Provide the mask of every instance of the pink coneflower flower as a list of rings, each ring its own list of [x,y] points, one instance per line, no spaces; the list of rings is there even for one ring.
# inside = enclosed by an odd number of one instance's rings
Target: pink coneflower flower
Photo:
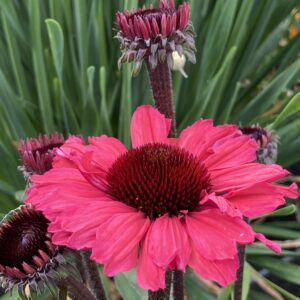
[[[189,20],[190,12],[189,4],[185,2],[179,6],[177,11],[173,0],[161,0],[158,8],[154,8],[152,4],[149,9],[145,7],[131,12],[128,11],[116,13],[116,19],[120,30],[116,36],[121,44],[122,55],[119,60],[119,64],[126,62],[136,61],[133,74],[137,75],[142,65],[144,58],[154,70],[158,63],[166,61],[171,69],[173,65],[173,58],[172,54],[175,50],[181,57],[184,53],[191,62],[195,63],[195,48],[193,26]]]
[[[49,284],[47,280],[51,281],[55,278],[58,267],[64,264],[64,257],[60,254],[61,249],[53,244],[51,240],[51,234],[47,232],[49,222],[40,211],[38,212],[27,206],[23,205],[18,208],[10,212],[0,223],[0,281],[3,287],[9,290],[16,286],[18,287],[20,293],[24,293],[25,287],[28,286],[31,293],[38,290],[42,290],[44,285]]]
[[[20,168],[24,173],[25,177],[29,177],[34,174],[43,174],[48,171],[52,168],[52,163],[54,155],[53,150],[58,147],[62,146],[64,139],[63,135],[58,133],[47,135],[41,135],[37,138],[29,138],[24,140],[20,140],[19,149],[19,154],[23,164]]]
[[[277,165],[266,165],[255,163],[257,143],[252,139],[242,134],[235,125],[213,126],[212,120],[200,120],[181,132],[179,138],[168,138],[171,122],[150,105],[138,107],[132,118],[131,127],[132,149],[128,150],[118,139],[104,136],[89,138],[89,145],[84,145],[82,139],[72,136],[57,152],[53,169],[41,176],[32,176],[34,184],[29,191],[27,201],[43,212],[52,222],[48,229],[53,233],[53,243],[77,249],[92,249],[92,259],[103,264],[105,272],[109,277],[137,266],[137,281],[141,287],[154,291],[165,286],[165,273],[167,269],[174,268],[183,271],[190,265],[202,278],[213,280],[224,286],[235,280],[238,267],[237,244],[252,244],[256,237],[276,251],[280,251],[280,247],[260,234],[256,234],[248,224],[243,221],[243,215],[250,217],[257,216],[273,210],[284,202],[284,195],[295,199],[297,195],[295,183],[288,187],[278,185],[273,182],[285,176],[289,173]]]
[[[278,139],[279,139],[276,133],[265,128],[259,127],[261,126],[255,125],[257,126],[247,127],[239,127],[242,132],[242,133],[251,137],[256,140],[258,148],[257,149],[257,161],[261,163],[270,164],[274,163],[276,161],[277,157]]]

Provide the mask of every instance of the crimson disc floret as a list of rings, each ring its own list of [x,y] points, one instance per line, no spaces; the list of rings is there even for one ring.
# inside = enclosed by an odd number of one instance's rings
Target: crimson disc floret
[[[207,170],[203,164],[194,156],[183,149],[176,148],[176,147],[158,143],[156,144],[148,144],[129,151],[118,158],[109,171],[107,176],[110,192],[116,199],[138,209],[146,214],[149,218],[154,219],[167,213],[171,216],[178,216],[180,212],[185,210],[192,211],[198,206],[201,199],[201,195],[204,190],[209,191],[210,181]]]

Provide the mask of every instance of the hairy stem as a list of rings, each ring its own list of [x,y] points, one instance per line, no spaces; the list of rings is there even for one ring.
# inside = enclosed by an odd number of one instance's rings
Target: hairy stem
[[[90,300],[96,300],[96,299],[89,290],[82,282],[77,280],[72,276],[70,275],[65,278],[59,280],[58,285],[60,288],[62,293],[66,288],[68,292],[68,293],[72,300],[83,300],[81,299]],[[60,297],[63,296],[60,293]]]
[[[237,278],[235,282],[234,291],[234,300],[241,300],[242,298],[243,277],[244,270],[245,254],[246,246],[244,245],[238,245],[238,254],[240,265],[239,269],[237,271]]]
[[[173,294],[174,300],[183,300],[184,298],[184,293],[183,276],[183,272],[175,269],[173,272]]]
[[[154,99],[156,108],[168,118],[172,119],[172,123],[169,136],[174,138],[176,135],[176,127],[174,107],[173,101],[172,80],[172,76],[171,71],[166,61],[164,62],[159,62],[156,68],[152,69],[149,63],[150,62],[146,62],[150,81]]]
[[[172,280],[172,271],[170,270],[168,270],[165,275],[166,287],[165,289],[161,289],[155,292],[149,291],[148,292],[148,299],[151,300],[168,300],[170,297],[170,292]]]
[[[106,297],[105,293],[99,273],[96,263],[91,260],[90,259],[90,252],[88,251],[81,251],[82,264],[84,269],[84,275],[83,273],[85,283],[87,284],[89,288],[92,292],[95,297],[96,300],[106,300]]]

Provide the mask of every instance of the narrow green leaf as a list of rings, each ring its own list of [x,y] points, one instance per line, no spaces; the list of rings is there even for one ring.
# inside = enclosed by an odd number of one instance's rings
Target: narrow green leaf
[[[30,18],[30,27],[32,46],[32,52],[34,68],[35,79],[37,86],[39,103],[42,116],[42,120],[45,131],[49,133],[54,131],[53,116],[51,101],[48,84],[47,72],[44,59],[43,50],[41,26],[40,21],[40,2],[37,0],[29,0],[28,10]]]
[[[296,212],[297,208],[295,205],[292,204],[285,207],[279,209],[271,213],[267,214],[264,215],[259,217],[260,218],[272,217],[287,216],[294,214]],[[253,218],[252,220],[259,219],[257,218]]]
[[[242,300],[247,300],[250,288],[251,276],[250,269],[248,264],[245,264],[244,267],[243,275],[242,292]]]
[[[276,118],[274,122],[270,125],[270,128],[274,128],[276,127],[283,121],[287,118],[294,114],[300,110],[300,92],[299,92],[291,99],[282,111]]]
[[[227,287],[222,289],[220,294],[218,296],[217,300],[229,300],[231,299],[231,295],[233,290],[233,284],[229,284]]]
[[[59,23],[55,20],[51,19],[48,19],[45,21],[46,23],[49,37],[52,54],[53,59],[57,74],[58,75],[61,80],[64,56],[64,41],[63,32],[61,27]]]
[[[258,232],[278,238],[291,239],[295,239],[299,238],[299,232],[295,230],[291,230],[283,228],[275,227],[263,224],[254,224],[253,227],[254,230]]]
[[[206,300],[211,300],[215,299],[215,295],[214,297],[203,285],[197,276],[193,271],[189,270],[187,270],[187,271],[184,275],[184,286],[189,297],[189,299],[194,300],[199,300],[197,299]]]
[[[124,299],[125,300],[146,300],[148,299],[148,295],[147,291],[140,288],[136,282],[136,274],[135,270],[132,270],[132,271],[124,273],[120,273],[114,277],[116,286],[118,290]]]
[[[299,73],[300,67],[300,59],[298,59],[290,66],[286,70],[281,73],[261,92],[247,105],[245,107],[238,116],[237,120],[245,123],[254,122],[258,115],[262,113],[274,103],[277,99],[281,92],[285,90],[295,76],[295,75]]]
[[[258,272],[249,264],[249,266],[252,276],[259,278],[259,279],[264,281],[277,291],[282,295],[284,296],[286,300],[299,300],[299,298],[287,291],[277,285],[271,281],[267,279]]]
[[[276,258],[270,257],[255,257],[255,259],[251,260],[253,264],[257,265],[261,267],[266,268],[275,276],[296,284],[300,285],[300,266],[299,266],[295,264],[286,262]]]
[[[104,133],[106,133],[109,135],[113,135],[111,126],[109,118],[110,115],[109,114],[107,104],[107,100],[106,81],[106,71],[105,67],[101,67],[100,70],[100,85],[101,99],[100,118],[104,128],[103,129]]]

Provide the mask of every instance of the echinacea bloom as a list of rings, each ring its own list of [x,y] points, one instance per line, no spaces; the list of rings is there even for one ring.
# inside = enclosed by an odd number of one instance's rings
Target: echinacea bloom
[[[25,287],[28,286],[31,292],[43,289],[43,283],[46,287],[45,281],[55,279],[57,268],[65,263],[59,247],[54,245],[51,241],[51,234],[47,232],[49,222],[42,213],[35,210],[25,205],[23,205],[18,208],[10,212],[0,223],[0,281],[3,287],[9,290],[16,286],[18,287],[20,293],[24,292]]]
[[[173,67],[173,58],[172,54],[175,50],[180,56],[185,55],[193,63],[195,63],[195,47],[193,27],[189,19],[190,11],[189,4],[185,2],[179,6],[177,11],[173,0],[161,0],[158,8],[154,8],[152,4],[149,8],[144,7],[140,9],[132,11],[118,12],[116,16],[117,23],[120,29],[116,37],[120,41],[121,45],[122,55],[119,60],[119,64],[126,62],[135,62],[134,75],[137,75],[142,65],[144,58],[153,70],[159,64],[157,63],[167,61],[170,69]]]
[[[181,132],[179,138],[168,138],[171,122],[149,104],[138,108],[132,117],[131,126],[132,149],[128,150],[119,140],[105,135],[89,138],[89,145],[84,145],[83,140],[77,137],[71,137],[57,152],[53,169],[41,176],[33,176],[34,185],[30,188],[27,201],[43,212],[52,222],[48,229],[53,233],[53,242],[60,245],[66,245],[75,249],[92,249],[92,259],[104,265],[104,270],[109,277],[137,266],[137,282],[143,288],[154,291],[165,286],[165,273],[167,269],[174,268],[183,271],[189,266],[205,279],[213,280],[224,286],[235,280],[239,263],[237,255],[237,244],[251,244],[257,238],[276,251],[280,251],[280,247],[260,234],[254,232],[250,226],[243,220],[243,216],[251,217],[260,215],[273,210],[279,205],[283,204],[285,195],[294,199],[297,195],[295,183],[288,187],[278,185],[273,182],[285,176],[289,173],[279,166],[255,163],[257,143],[252,139],[242,134],[235,125],[213,126],[212,120],[200,120]]]
[[[261,163],[267,164],[271,164],[275,162],[276,162],[277,157],[278,139],[279,139],[277,135],[274,131],[270,131],[257,125],[253,125],[255,126],[247,127],[239,127],[242,132],[242,133],[251,137],[257,142],[257,161]]]
[[[61,146],[64,142],[64,138],[62,134],[55,133],[48,135],[41,135],[37,138],[29,138],[24,140],[20,140],[19,149],[19,154],[23,164],[20,168],[24,173],[25,177],[29,177],[34,174],[43,174],[48,171],[52,168],[52,163],[54,155],[53,152],[54,149]]]

